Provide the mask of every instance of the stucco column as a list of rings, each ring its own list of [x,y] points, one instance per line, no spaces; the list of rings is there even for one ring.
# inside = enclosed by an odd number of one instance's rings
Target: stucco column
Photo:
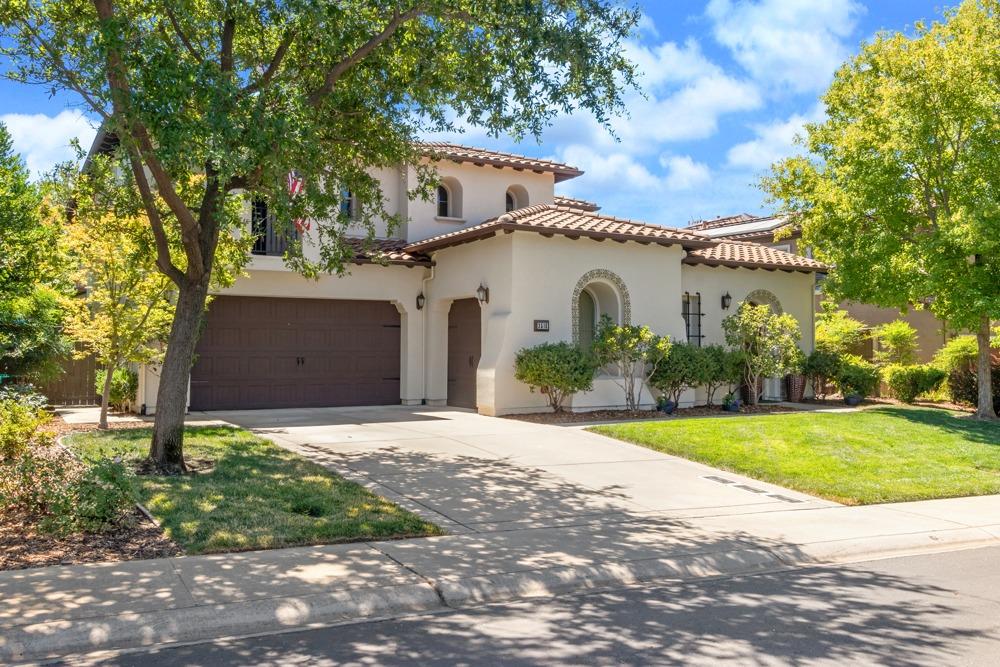
[[[423,347],[424,327],[422,311],[416,310],[415,306],[407,307],[398,302],[393,302],[400,315],[401,332],[400,367],[401,372],[400,385],[400,397],[402,405],[418,405],[422,403],[424,396],[424,352]]]
[[[424,348],[426,352],[425,367],[425,397],[428,405],[445,405],[447,401],[448,325],[448,315],[451,305],[451,299],[429,301],[423,312],[424,316],[426,337]]]

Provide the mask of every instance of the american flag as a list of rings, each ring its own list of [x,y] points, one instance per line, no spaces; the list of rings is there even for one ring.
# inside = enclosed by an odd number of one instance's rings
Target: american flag
[[[304,185],[304,180],[297,170],[291,170],[287,175],[287,188],[289,197],[293,199],[302,192]],[[301,233],[311,228],[309,221],[302,218],[298,218],[293,221],[296,229]]]

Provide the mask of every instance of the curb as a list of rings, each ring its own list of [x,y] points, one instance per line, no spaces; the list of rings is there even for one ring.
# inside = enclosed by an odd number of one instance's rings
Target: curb
[[[752,546],[721,552],[705,552],[588,566],[568,566],[456,579],[428,580],[427,584],[411,584],[375,589],[358,589],[281,598],[273,598],[72,620],[59,620],[5,628],[0,635],[0,663],[46,661],[111,651],[118,652],[228,638],[280,633],[402,615],[473,607],[493,603],[609,589],[643,583],[685,581],[765,573],[801,567],[826,566],[995,545],[1000,544],[1000,535],[976,528],[959,529],[795,545]]]
[[[44,661],[101,651],[143,648],[285,629],[303,629],[312,626],[373,617],[382,617],[444,608],[435,590],[425,584],[411,584],[387,589],[346,591],[284,598],[278,598],[137,613],[122,613],[114,616],[73,620],[57,620],[5,629],[0,640],[0,663]]]

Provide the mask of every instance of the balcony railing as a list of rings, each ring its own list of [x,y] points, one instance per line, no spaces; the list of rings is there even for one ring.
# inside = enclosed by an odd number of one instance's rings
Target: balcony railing
[[[282,256],[286,251],[289,241],[294,241],[298,239],[298,232],[293,229],[289,232],[278,228],[274,216],[269,214],[266,203],[261,201],[255,201],[252,206],[251,227],[254,238],[254,244],[251,251],[253,255]]]

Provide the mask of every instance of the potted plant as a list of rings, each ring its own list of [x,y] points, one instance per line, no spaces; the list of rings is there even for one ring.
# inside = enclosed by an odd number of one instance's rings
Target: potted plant
[[[660,395],[657,400],[657,409],[666,414],[673,414],[677,407],[677,403],[669,398],[667,395]]]
[[[723,399],[723,409],[728,412],[736,413],[740,411],[741,403],[740,399],[732,392],[728,392]]]
[[[789,361],[788,372],[785,379],[786,383],[786,396],[788,401],[795,402],[801,402],[804,397],[806,382],[806,378],[803,372],[806,358],[802,350],[796,349],[791,356]]]

